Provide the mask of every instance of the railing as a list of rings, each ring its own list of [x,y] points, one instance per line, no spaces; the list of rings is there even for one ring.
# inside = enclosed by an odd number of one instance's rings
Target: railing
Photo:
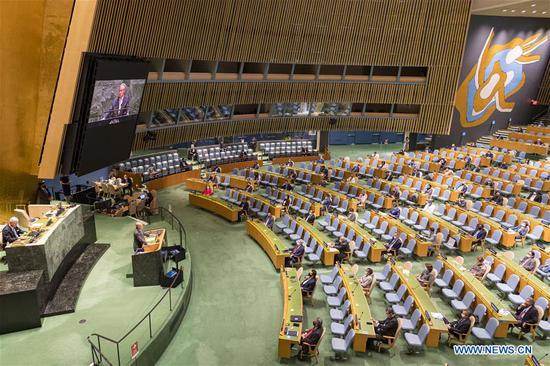
[[[110,366],[127,364],[121,357],[121,344],[131,335],[135,335],[135,339],[139,335],[134,331],[147,321],[148,341],[154,337],[152,316],[155,311],[164,300],[168,298],[169,311],[173,312],[172,291],[175,291],[174,284],[178,277],[178,274],[160,298],[146,314],[127,332],[117,340],[107,337],[97,333],[93,333],[86,338],[90,345],[93,365],[101,365],[105,364]],[[171,224],[173,230],[179,231],[179,244],[185,248],[187,237],[185,229],[180,220],[172,213],[167,209],[163,207],[159,207],[159,214],[162,220]],[[105,343],[111,345],[116,351],[116,360],[111,360],[107,357],[105,349]],[[183,280],[180,287],[183,292]],[[183,270],[178,268],[179,272]]]
[[[182,247],[186,248],[187,238],[186,230],[180,220],[169,210],[163,207],[159,207],[159,215],[163,221],[170,222],[172,230],[177,230],[179,234],[179,243]],[[170,221],[165,218],[169,217]],[[177,229],[173,226],[177,225]]]
[[[148,322],[149,339],[153,339],[152,314],[168,295],[169,308],[170,312],[173,311],[172,296],[172,291],[174,283],[179,276],[175,276],[174,280],[162,296],[145,316],[137,323],[124,335],[120,339],[115,340],[97,333],[92,333],[87,339],[90,345],[91,349],[93,365],[99,365],[104,363],[110,366],[114,365],[113,364],[102,351],[102,345],[101,340],[108,342],[116,347],[116,365],[122,365],[121,361],[120,344],[129,336],[142,324],[147,320]],[[96,343],[92,342],[95,336]],[[183,281],[181,287],[183,290]]]

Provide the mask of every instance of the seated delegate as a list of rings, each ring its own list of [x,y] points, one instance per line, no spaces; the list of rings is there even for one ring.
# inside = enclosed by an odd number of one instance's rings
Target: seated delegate
[[[298,356],[302,361],[304,354],[308,354],[317,346],[320,339],[323,333],[323,324],[321,318],[316,318],[313,322],[313,327],[304,331],[301,336],[300,341],[300,345],[301,349]]]
[[[367,348],[373,349],[375,342],[388,343],[388,339],[384,337],[395,337],[396,332],[398,327],[398,321],[392,308],[388,307],[386,310],[386,319],[381,321],[373,320],[373,323],[375,327],[376,338],[369,338],[367,342]]]
[[[264,223],[269,229],[273,230],[273,227],[275,220],[274,216],[270,213],[272,212],[268,212]]]
[[[466,309],[461,312],[461,317],[454,321],[447,324],[449,335],[452,335],[458,338],[462,335],[466,334],[470,328],[471,322],[470,316],[471,316],[470,310]]]
[[[341,262],[347,257],[347,253],[350,252],[350,244],[343,235],[342,237],[340,237],[336,244],[335,243],[334,248],[338,250],[339,252],[336,256],[336,260],[337,262]]]
[[[518,306],[514,315],[517,321],[516,323],[510,326],[520,328],[524,332],[528,332],[529,328],[528,324],[534,324],[538,323],[538,312],[534,305],[534,301],[533,298],[527,298],[522,304]]]
[[[476,263],[471,267],[470,272],[472,274],[478,279],[480,280],[484,277],[486,272],[488,268],[484,258],[483,256],[478,256],[476,260]]]
[[[382,253],[383,254],[388,254],[388,253],[394,256],[396,256],[403,243],[402,239],[399,237],[397,233],[396,233],[392,239],[388,243],[384,245],[385,249]]]
[[[484,225],[480,223],[480,224],[477,225],[476,229],[472,235],[474,239],[472,243],[472,249],[474,249],[484,241],[487,235],[487,231],[484,226]]]
[[[532,273],[533,272],[535,271],[538,263],[537,264],[537,260],[535,257],[535,252],[533,251],[529,251],[527,255],[520,261],[520,265],[526,270]]]
[[[370,292],[373,287],[376,280],[372,268],[366,268],[365,273],[361,276],[359,281],[364,293],[367,297],[370,296]]]
[[[429,263],[425,263],[425,268],[416,278],[422,287],[427,288],[431,287],[431,286],[434,282],[436,278],[436,274],[433,270],[433,265]]]
[[[301,262],[301,260],[305,252],[304,241],[300,238],[296,243],[296,245],[292,250],[290,253],[290,256],[285,258],[285,266],[291,266],[297,263]]]
[[[17,240],[25,231],[19,227],[18,223],[19,223],[17,217],[11,217],[7,223],[2,230],[2,242],[0,246],[0,250],[3,250],[7,244],[9,244]],[[3,261],[4,259],[6,257],[3,257]]]
[[[312,294],[315,288],[317,280],[317,273],[315,269],[312,269],[304,279],[301,284],[301,289],[303,296],[307,296]]]
[[[398,206],[396,202],[393,205],[393,206],[388,212],[389,215],[394,218],[399,219],[401,211],[400,207]]]

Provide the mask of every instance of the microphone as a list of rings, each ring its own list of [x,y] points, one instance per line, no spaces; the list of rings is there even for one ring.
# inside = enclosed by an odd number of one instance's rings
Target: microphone
[[[547,352],[544,356],[537,360],[539,361],[539,362],[547,356],[550,354],[548,353]]]
[[[292,295],[293,295],[297,288],[293,288],[295,289],[288,295],[288,299],[291,299]]]

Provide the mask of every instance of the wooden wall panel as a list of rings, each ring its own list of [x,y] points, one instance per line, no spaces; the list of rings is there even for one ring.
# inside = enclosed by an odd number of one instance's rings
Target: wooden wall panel
[[[470,0],[301,0],[99,0],[89,50],[94,52],[164,58],[264,62],[292,62],[314,64],[401,65],[459,65],[469,14]]]
[[[424,85],[372,84],[368,83],[280,82],[194,82],[152,83],[146,86],[142,110],[147,111],[191,105],[291,102],[349,102],[421,104],[421,111],[417,121],[404,120],[402,126],[396,126],[396,120],[378,121],[354,118],[341,124],[353,129],[386,129],[432,133],[449,133],[451,114],[469,18],[471,0],[140,0],[98,0],[89,48],[92,52],[167,59],[247,62],[428,67],[428,77]],[[237,121],[231,123],[176,127],[167,127],[166,132],[156,131],[166,143],[226,134],[271,131],[279,129],[281,125]],[[325,129],[325,120],[314,118],[303,120],[292,122],[293,129]],[[138,134],[135,147],[140,144]]]
[[[540,87],[538,92],[537,99],[540,103],[546,105],[550,105],[550,61],[549,61],[546,68]]]
[[[224,82],[188,82],[186,83],[151,83],[146,85],[143,96],[141,110],[146,111],[187,106],[227,104],[248,104],[298,102],[354,102],[414,104],[420,104],[424,102],[425,84],[384,84],[362,83],[327,83],[319,82],[315,83],[293,82],[248,82],[244,83]],[[440,98],[434,96],[435,101]]]
[[[215,137],[233,136],[273,132],[320,130],[341,130],[345,131],[356,130],[375,131],[408,132],[416,132],[420,133],[426,128],[420,118],[379,118],[354,116],[352,117],[338,117],[336,125],[331,125],[328,117],[312,117],[308,118],[300,117],[287,117],[263,119],[250,119],[183,124],[154,130],[156,137],[155,141],[144,142],[145,131],[138,132],[134,141],[133,150],[139,150],[155,148],[176,144],[183,141],[189,141]],[[438,133],[445,133],[446,125],[440,124]]]

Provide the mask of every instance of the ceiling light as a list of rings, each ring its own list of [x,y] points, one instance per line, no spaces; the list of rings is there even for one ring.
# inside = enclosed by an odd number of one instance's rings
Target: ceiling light
[[[526,10],[523,10],[520,12],[525,13],[526,13]]]
[[[502,12],[507,12],[507,9],[503,9]]]
[[[543,10],[542,14],[546,14],[548,12],[544,11]]]
[[[513,9],[510,11],[513,13],[516,11]]]
[[[533,10],[532,13],[537,13],[537,11],[535,10]]]
[[[534,3],[530,5],[532,6],[530,7],[535,7],[536,5],[536,3]]]

